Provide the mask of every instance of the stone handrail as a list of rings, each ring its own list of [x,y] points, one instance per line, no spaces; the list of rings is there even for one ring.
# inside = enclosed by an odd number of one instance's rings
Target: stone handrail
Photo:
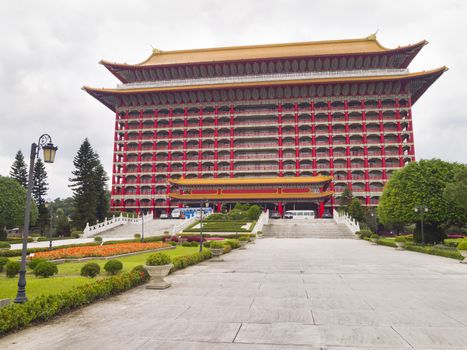
[[[88,222],[83,232],[83,237],[86,238],[93,236],[111,229],[122,225],[131,224],[141,224],[142,217],[131,218],[129,217],[124,217],[122,213],[117,217],[114,216],[110,219],[105,218],[103,222],[98,222],[97,224],[90,226]],[[149,221],[153,220],[153,216],[152,211],[144,215],[144,221],[145,223]]]
[[[255,235],[258,231],[262,231],[264,225],[267,224],[268,224],[269,218],[269,210],[265,210],[267,211],[263,211],[259,217],[251,233]]]
[[[360,226],[358,222],[347,214],[345,213],[340,213],[336,210],[334,208],[333,213],[333,217],[336,223],[339,224],[343,224],[354,234],[358,231],[360,231]]]
[[[179,233],[183,232],[183,230],[192,224],[199,220],[199,216],[198,218],[196,215],[190,218],[181,220],[181,222],[177,224],[175,224],[172,230],[172,234],[175,235]],[[207,218],[211,213],[209,213],[203,215],[203,219]]]

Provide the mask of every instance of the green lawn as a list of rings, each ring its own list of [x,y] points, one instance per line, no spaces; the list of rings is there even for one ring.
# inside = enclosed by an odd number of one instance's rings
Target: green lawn
[[[98,263],[101,267],[101,276],[106,276],[106,272],[103,268],[107,260],[91,260],[84,262],[58,264],[58,275],[50,278],[36,278],[30,269],[27,272],[27,283],[26,290],[28,298],[30,299],[43,294],[54,294],[71,289],[73,287],[88,283],[91,279],[80,276],[81,267],[88,262],[93,262]],[[18,275],[14,278],[7,278],[4,271],[0,275],[0,299],[5,298],[9,298],[14,299],[16,295],[17,289]],[[149,252],[120,258],[118,258],[123,264],[123,270],[129,270],[138,265],[144,265],[147,257],[154,252]],[[180,247],[173,250],[164,251],[169,255],[173,257],[177,256],[188,255],[198,252],[200,247]]]

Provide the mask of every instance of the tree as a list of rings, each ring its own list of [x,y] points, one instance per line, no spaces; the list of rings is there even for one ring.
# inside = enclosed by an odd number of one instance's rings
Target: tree
[[[261,214],[261,207],[258,205],[251,205],[246,212],[248,219],[253,220],[257,220]]]
[[[26,202],[26,190],[21,186],[17,180],[0,176],[0,228],[6,227],[9,228],[22,227],[24,221],[24,217]],[[31,204],[31,225],[34,225],[37,219],[38,211],[34,201]]]
[[[55,215],[56,215],[55,219],[56,225],[56,231],[57,235],[67,236],[70,232],[70,225],[68,217],[67,217],[62,209],[57,209]]]
[[[46,207],[44,203],[38,205],[38,215],[37,224],[39,227],[42,236],[44,234],[50,226],[50,212],[48,208]]]
[[[24,188],[27,188],[28,178],[27,164],[25,163],[23,153],[19,149],[15,157],[15,160],[12,165],[10,172],[10,177],[14,179],[20,183]]]
[[[454,183],[456,170],[466,166],[455,163],[450,163],[436,159],[412,162],[393,174],[385,187],[378,206],[378,217],[383,224],[404,225],[416,223],[415,235],[416,241],[421,241],[420,223],[421,219],[420,214],[414,210],[418,205],[426,206],[428,211],[424,213],[425,242],[440,242],[444,237],[441,226],[447,223],[465,223],[467,216],[467,212],[456,203],[449,201],[445,195],[445,189],[449,183]]]
[[[358,198],[353,198],[348,206],[348,214],[354,219],[359,222],[365,222],[365,212]]]
[[[351,190],[346,186],[341,195],[339,198],[339,201],[340,207],[347,211],[349,206],[351,203],[353,198],[353,194]]]
[[[454,170],[454,174],[453,181],[446,184],[446,187],[444,193],[446,200],[451,203],[454,203],[465,211],[467,211],[467,166],[464,165]]]
[[[107,214],[108,203],[105,195],[107,176],[103,168],[98,155],[93,149],[87,138],[86,138],[81,145],[75,158],[73,163],[76,169],[71,173],[75,176],[70,179],[73,196],[74,205],[73,222],[77,229],[84,229],[87,223],[94,224],[97,219],[103,219]]]
[[[44,196],[46,196],[48,188],[47,175],[44,164],[40,158],[38,158],[35,164],[34,169],[32,195],[34,199],[39,206],[44,204]]]

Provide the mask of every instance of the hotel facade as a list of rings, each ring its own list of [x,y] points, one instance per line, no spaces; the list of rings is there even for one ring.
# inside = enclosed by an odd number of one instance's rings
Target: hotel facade
[[[362,39],[342,40],[170,51],[154,50],[148,59],[138,64],[99,62],[121,81],[116,88],[82,88],[114,112],[115,121],[111,200],[112,210],[168,212],[173,208],[190,203],[205,201],[220,209],[220,203],[240,201],[257,202],[279,210],[297,208],[316,209],[319,216],[336,206],[339,194],[347,187],[367,206],[376,206],[384,186],[394,171],[415,160],[412,107],[426,90],[447,68],[411,73],[408,69],[409,64],[427,42],[390,49],[383,47],[373,35]],[[224,197],[230,190],[238,195]]]

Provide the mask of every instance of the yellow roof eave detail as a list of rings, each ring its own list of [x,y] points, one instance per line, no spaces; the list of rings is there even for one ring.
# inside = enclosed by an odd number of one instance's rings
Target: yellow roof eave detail
[[[331,181],[334,177],[330,176],[303,176],[301,177],[283,177],[261,178],[227,178],[205,179],[170,179],[169,182],[175,185],[186,186],[212,186],[219,185],[223,186],[250,185],[271,185],[302,184],[323,183]]]

